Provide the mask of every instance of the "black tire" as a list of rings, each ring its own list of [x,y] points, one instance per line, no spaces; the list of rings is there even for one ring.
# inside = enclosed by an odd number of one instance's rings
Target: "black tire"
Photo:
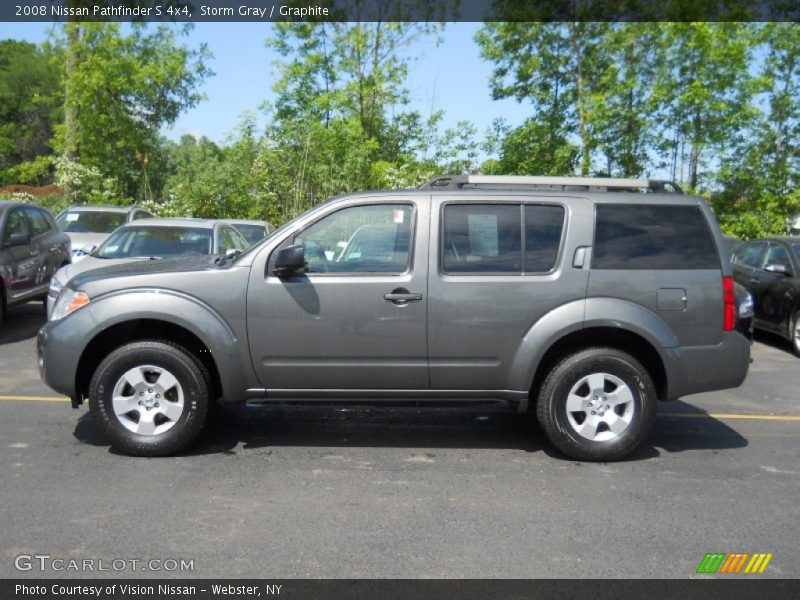
[[[189,445],[202,430],[206,422],[210,405],[210,376],[202,363],[180,346],[168,342],[149,340],[131,343],[114,350],[102,361],[93,374],[89,387],[90,409],[95,421],[111,443],[112,447],[126,454],[138,456],[156,456],[174,454]],[[177,385],[167,392],[174,395],[179,388],[183,395],[183,405],[181,415],[172,422],[165,418],[161,425],[167,423],[169,429],[162,432],[143,435],[130,430],[123,422],[134,428],[143,413],[138,408],[124,416],[116,416],[113,405],[114,388],[121,383],[123,376],[133,368],[151,366],[169,373],[176,379]],[[160,380],[157,371],[143,370],[148,375],[156,374],[155,385]],[[159,409],[153,408],[154,419]]]
[[[800,328],[800,310],[795,312],[795,313],[790,325],[790,329],[789,333],[791,346],[795,356],[800,357],[800,331],[797,330]]]
[[[576,460],[605,462],[619,460],[628,456],[645,440],[650,436],[655,424],[657,405],[657,395],[650,375],[642,365],[628,354],[613,348],[593,347],[573,354],[558,362],[548,375],[540,388],[537,401],[537,416],[543,431],[554,446],[567,456]],[[567,399],[574,387],[583,381],[591,374],[608,374],[625,384],[633,397],[630,402],[610,410],[619,414],[618,409],[630,420],[625,429],[618,434],[612,432],[608,425],[602,424],[595,429],[598,435],[615,435],[613,439],[599,440],[589,439],[581,435],[573,424],[582,415],[589,419],[589,412],[571,412],[568,417]],[[598,396],[586,395],[586,401],[591,401]],[[590,389],[587,383],[585,388],[577,388],[578,392]],[[610,409],[605,404],[603,414]]]

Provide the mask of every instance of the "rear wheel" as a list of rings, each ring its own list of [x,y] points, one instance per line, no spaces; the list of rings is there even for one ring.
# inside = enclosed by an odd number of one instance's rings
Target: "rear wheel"
[[[91,380],[89,392],[90,408],[95,420],[111,442],[114,448],[131,455],[152,456],[171,454],[181,450],[194,440],[205,424],[210,404],[210,379],[202,363],[180,346],[158,341],[141,341],[128,344],[112,352],[100,363]]]
[[[800,357],[800,309],[794,315],[792,322],[790,333],[793,350],[796,356]]]
[[[540,390],[537,403],[537,416],[546,435],[558,449],[571,458],[590,461],[610,461],[622,459],[629,455],[650,435],[655,423],[657,399],[651,377],[641,364],[628,354],[612,348],[590,348],[571,355],[559,362],[546,378]]]

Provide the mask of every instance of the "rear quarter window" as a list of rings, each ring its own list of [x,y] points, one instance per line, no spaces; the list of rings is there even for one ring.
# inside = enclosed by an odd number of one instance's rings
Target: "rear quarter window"
[[[715,243],[708,224],[700,208],[695,206],[638,205],[623,204],[598,204],[596,208],[595,233],[592,268],[602,269],[670,270],[677,269],[720,269],[720,261]]]

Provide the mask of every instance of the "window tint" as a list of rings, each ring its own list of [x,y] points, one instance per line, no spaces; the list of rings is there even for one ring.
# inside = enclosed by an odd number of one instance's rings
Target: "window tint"
[[[229,227],[222,227],[220,233],[220,244],[219,253],[224,253],[231,249],[244,250],[247,246],[247,244],[240,234]]]
[[[50,228],[49,224],[44,214],[38,209],[31,207],[26,207],[24,210],[30,224],[32,236],[37,236],[47,232]]]
[[[94,255],[99,258],[113,259],[118,258],[145,257],[158,257],[207,255],[211,253],[211,229],[174,227],[128,226],[112,234],[98,249]]]
[[[264,226],[255,224],[236,224],[235,227],[246,239],[250,244],[254,244],[262,240],[267,234],[267,230]]]
[[[596,208],[596,225],[592,267],[598,269],[716,269],[721,266],[716,247],[707,223],[699,208],[691,206],[626,205],[600,204]]]
[[[755,243],[745,244],[737,248],[733,254],[732,259],[733,263],[755,268],[760,265],[760,259],[766,243],[761,242]]]
[[[769,265],[781,265],[791,269],[791,260],[785,248],[775,243],[770,243],[767,250],[761,262],[761,269],[765,269]]]
[[[443,271],[447,273],[520,273],[522,269],[521,246],[520,206],[515,204],[449,204],[444,207],[443,230]]]
[[[532,273],[539,272],[549,272],[555,268],[564,222],[564,208],[560,206],[534,205],[525,205],[525,258],[524,271]]]
[[[303,246],[308,273],[365,274],[380,273],[402,273],[410,269],[410,254],[414,215],[414,207],[407,204],[381,204],[360,206],[343,209],[327,216],[313,224],[294,238],[293,243]]]
[[[249,243],[243,235],[238,230],[232,229],[231,232],[232,239],[234,244],[234,248],[241,250],[246,249],[249,245]]]
[[[16,233],[31,234],[28,223],[23,213],[22,209],[18,208],[10,212],[7,218],[5,227],[4,236],[6,238],[12,234]]]
[[[66,211],[60,215],[57,219],[58,224],[63,231],[69,233],[83,233],[87,232],[98,233],[110,233],[126,222],[126,216],[124,213],[104,211]]]

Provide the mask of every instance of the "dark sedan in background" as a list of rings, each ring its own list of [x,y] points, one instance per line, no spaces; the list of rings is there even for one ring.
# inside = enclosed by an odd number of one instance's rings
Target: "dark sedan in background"
[[[7,306],[46,297],[51,277],[60,267],[70,262],[70,239],[60,230],[51,214],[46,210],[37,206],[0,200],[0,321]]]
[[[800,237],[777,237],[744,242],[736,248],[731,257],[735,281],[747,288],[754,300],[754,328],[777,334],[790,341],[795,354],[800,356]]]

